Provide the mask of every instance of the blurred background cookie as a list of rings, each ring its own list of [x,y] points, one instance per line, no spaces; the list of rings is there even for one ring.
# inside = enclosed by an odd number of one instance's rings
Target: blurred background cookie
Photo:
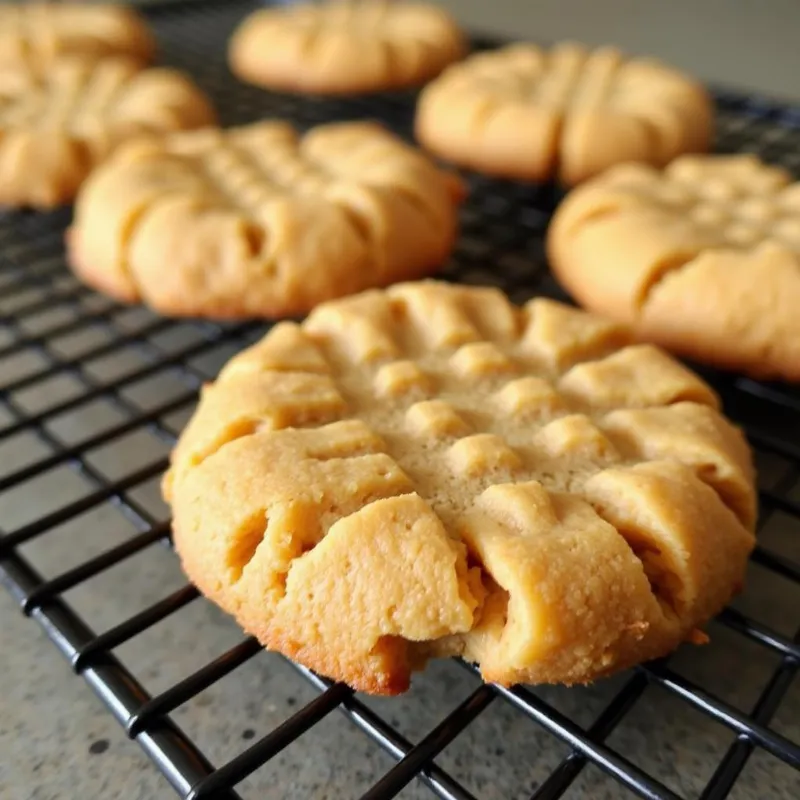
[[[590,51],[577,44],[563,43],[548,50],[532,44],[515,44],[490,52],[479,53],[450,68],[423,90],[416,111],[416,136],[423,145],[438,156],[477,171],[502,177],[535,181],[557,180],[568,185],[578,183],[619,162],[636,160],[662,166],[681,153],[703,151],[709,148],[713,130],[713,105],[706,91],[690,78],[654,60],[636,58],[628,59],[612,47]]]
[[[172,69],[152,68],[141,70],[139,62],[123,57],[109,57],[98,60],[81,55],[61,57],[38,68],[10,67],[0,70],[0,205],[48,208],[70,202],[91,169],[125,139],[145,133],[188,129],[213,124],[214,113],[207,98],[189,79]]]
[[[661,171],[642,165],[622,165],[573,191],[557,210],[548,233],[548,249],[552,268],[562,283],[582,305],[633,325],[639,335],[697,360],[759,376],[800,380],[800,187],[784,170],[769,166],[750,155],[731,156],[685,156]]]
[[[4,3],[0,4],[0,68],[11,66],[40,66],[61,56],[80,53],[86,56],[101,57],[111,55],[125,55],[143,62],[151,61],[155,48],[155,40],[143,18],[129,7],[107,3]]]
[[[302,136],[288,123],[273,120],[226,131],[200,131],[132,145],[103,165],[90,178],[77,199],[75,221],[69,233],[70,260],[74,269],[87,283],[124,301],[143,301],[165,314],[222,317],[286,316],[304,312],[326,299],[433,273],[445,264],[457,233],[457,207],[464,194],[460,180],[436,167],[426,156],[376,124],[348,123],[321,125]]]
[[[441,8],[424,3],[378,0],[359,2],[334,0],[322,3],[300,3],[257,11],[245,18],[230,41],[229,58],[232,71],[242,80],[272,89],[324,94],[366,93],[422,84],[466,52],[466,42],[454,20]]]

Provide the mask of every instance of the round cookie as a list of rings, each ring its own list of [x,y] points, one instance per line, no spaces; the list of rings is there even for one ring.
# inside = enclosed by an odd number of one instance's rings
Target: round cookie
[[[551,265],[559,280],[582,305],[632,325],[640,338],[653,341],[695,360],[757,376],[800,380],[800,201],[800,187],[784,170],[764,164],[752,155],[682,157],[662,171],[641,165],[622,165],[573,191],[557,210],[550,227],[547,242]]]
[[[753,538],[756,500],[749,450],[740,432],[720,415],[716,395],[691,372],[651,345],[629,345],[625,328],[544,298],[516,308],[498,290],[420,282],[373,291],[319,306],[302,324],[283,322],[225,366],[216,381],[204,387],[198,408],[175,448],[162,490],[173,511],[174,541],[185,571],[201,591],[268,647],[360,690],[393,695],[408,688],[411,673],[431,657],[457,655],[478,664],[484,679],[501,683],[584,682],[668,652],[686,639],[703,640],[697,628],[719,611],[741,585]]]
[[[187,129],[213,124],[215,114],[203,93],[181,74],[171,69],[155,68],[141,70],[138,62],[124,57],[109,57],[98,60],[81,56],[66,56],[38,68],[7,68],[0,71],[0,205],[48,208],[70,202],[91,170],[125,139],[147,133]]]
[[[397,89],[424,83],[466,52],[466,43],[456,23],[443,9],[424,3],[407,2],[334,0],[326,3],[299,3],[288,6],[259,10],[246,17],[232,37],[229,49],[229,60],[232,71],[242,80],[271,89],[324,94],[351,94]]]
[[[590,51],[577,44],[564,43],[547,50],[533,44],[515,44],[496,50],[479,53],[451,67],[422,91],[416,114],[416,136],[433,153],[452,162],[494,176],[543,182],[553,179],[568,185],[576,184],[622,161],[639,161],[663,166],[681,153],[707,151],[712,137],[713,107],[707,92],[690,78],[654,60],[625,57],[612,47]]]
[[[103,57],[111,55],[124,55],[142,62],[151,61],[155,50],[155,41],[144,19],[129,7],[114,4],[50,3],[0,3],[0,70],[9,67],[40,68],[62,56],[79,54],[89,57]]]
[[[164,314],[217,317],[280,317],[303,313],[324,300],[405,279],[427,276],[442,266],[452,250],[457,231],[457,211],[464,189],[458,178],[437,168],[427,157],[378,125],[366,123],[324,124],[301,136],[288,122],[267,121],[225,131],[202,131],[133,144],[98,169],[89,179],[77,199],[75,219],[68,236],[70,264],[87,283],[125,302],[145,302]]]

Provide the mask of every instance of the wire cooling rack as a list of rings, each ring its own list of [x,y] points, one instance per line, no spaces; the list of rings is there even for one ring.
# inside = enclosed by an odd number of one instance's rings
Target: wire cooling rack
[[[800,792],[800,692],[793,682],[800,660],[800,399],[797,389],[709,373],[730,414],[746,428],[760,467],[762,521],[746,592],[710,626],[712,642],[586,688],[484,686],[461,662],[441,662],[416,678],[410,694],[391,700],[362,697],[262,650],[185,584],[169,547],[169,518],[156,490],[169,448],[193,408],[198,388],[234,352],[264,333],[264,325],[168,321],[139,308],[123,308],[83,288],[65,268],[61,239],[69,213],[5,212],[0,221],[0,579],[37,622],[184,798],[282,797],[445,798],[451,800],[578,797],[797,798]],[[185,68],[213,95],[226,125],[268,116],[288,117],[303,127],[334,118],[376,117],[409,137],[414,95],[405,93],[343,101],[296,99],[237,84],[224,66],[224,42],[249,3],[218,2],[151,11],[166,62]],[[445,277],[500,286],[520,302],[535,293],[562,296],[546,269],[541,239],[558,195],[552,188],[520,185],[471,176],[472,192],[462,214],[463,234]],[[797,172],[800,165],[800,111],[732,93],[720,92],[718,150],[756,152]]]

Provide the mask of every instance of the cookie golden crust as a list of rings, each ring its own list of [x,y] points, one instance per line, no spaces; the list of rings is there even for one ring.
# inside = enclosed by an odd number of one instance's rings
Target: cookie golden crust
[[[144,63],[152,59],[155,49],[155,41],[143,18],[129,7],[111,4],[47,3],[0,3],[0,69],[11,67],[39,68],[65,55],[81,55],[94,58],[116,55],[123,55]]]
[[[78,196],[74,223],[68,237],[70,264],[87,283],[124,301],[143,301],[165,314],[219,317],[281,317],[305,312],[324,300],[395,282],[429,275],[441,267],[451,252],[457,229],[457,207],[464,191],[460,180],[436,167],[428,158],[376,124],[354,123],[323,125],[301,136],[288,123],[271,121],[226,131],[208,130],[131,144],[94,173]]]
[[[229,49],[229,60],[232,71],[242,80],[271,89],[324,94],[349,94],[389,90],[418,85],[435,76],[446,66],[464,55],[467,45],[455,21],[441,8],[423,3],[376,0],[361,2],[335,0],[327,3],[303,3],[257,11],[246,17],[232,37]]]
[[[562,283],[582,305],[632,325],[640,338],[653,341],[693,359],[763,377],[800,380],[800,187],[783,170],[763,164],[752,155],[682,157],[662,171],[637,165],[620,166],[572,192],[557,210],[547,236],[551,265]]]
[[[181,74],[171,69],[154,68],[142,70],[137,62],[123,57],[111,57],[99,60],[76,56],[66,56],[39,69],[15,68],[0,69],[0,205],[48,208],[70,202],[89,172],[124,140],[141,134],[185,129],[208,125],[214,121],[214,114],[204,94]]]
[[[663,165],[682,153],[707,151],[713,132],[713,105],[706,91],[690,78],[658,62],[639,58],[627,59],[612,47],[590,51],[577,44],[564,43],[547,50],[532,44],[517,44],[475,55],[451,67],[423,90],[416,109],[416,136],[423,145],[438,156],[477,171],[501,177],[544,182],[553,179],[568,185],[576,184],[622,161],[635,161]]]
[[[421,282],[377,290],[320,306],[301,324],[279,323],[257,344],[233,358],[202,394],[200,404],[175,448],[162,490],[174,513],[174,541],[185,571],[204,593],[267,646],[362,691],[391,694],[407,689],[411,672],[433,656],[459,655],[478,664],[485,679],[500,682],[583,682],[670,651],[722,608],[741,584],[753,537],[756,502],[749,451],[741,433],[718,412],[716,395],[693,374],[651,345],[628,345],[625,328],[542,298],[518,309],[496,290]]]

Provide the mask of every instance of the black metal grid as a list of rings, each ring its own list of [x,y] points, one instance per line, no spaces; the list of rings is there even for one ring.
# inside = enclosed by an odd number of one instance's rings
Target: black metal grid
[[[123,581],[137,582],[135,556],[169,539],[169,520],[147,491],[166,466],[165,454],[194,402],[198,386],[233,352],[263,333],[264,325],[172,322],[140,310],[128,311],[82,287],[64,268],[61,236],[69,213],[4,212],[0,222],[0,578],[145,751],[183,798],[238,797],[233,788],[338,709],[397,762],[384,776],[370,775],[363,798],[392,798],[416,779],[420,795],[460,800],[513,796],[510,790],[472,779],[468,755],[445,768],[447,746],[469,737],[490,706],[501,706],[507,737],[530,737],[530,770],[514,797],[557,798],[580,786],[587,797],[632,795],[663,800],[693,795],[709,800],[727,797],[754,754],[774,756],[764,769],[773,797],[800,795],[799,696],[790,689],[800,661],[800,395],[797,389],[706,372],[724,399],[728,413],[745,426],[761,467],[761,535],[746,593],[712,625],[712,645],[636,669],[602,685],[597,696],[588,690],[506,689],[479,684],[466,664],[448,663],[438,685],[448,687],[447,702],[425,695],[428,673],[418,676],[408,699],[376,703],[297,667],[317,693],[298,710],[288,707],[286,719],[215,767],[173,719],[186,704],[257,657],[272,668],[282,657],[264,652],[248,637],[153,693],[115,651],[200,602],[195,588],[183,584],[97,634],[64,596],[114,569]],[[276,95],[236,83],[224,67],[224,41],[250,3],[219,3],[151,12],[166,61],[189,70],[215,98],[226,125],[265,116],[284,116],[305,127],[332,118],[377,117],[405,136],[410,135],[414,96],[406,93],[353,100],[308,100]],[[537,293],[562,296],[546,269],[541,239],[558,195],[552,188],[519,185],[470,176],[472,193],[462,213],[463,233],[446,278],[500,286],[518,301]],[[751,150],[798,173],[800,164],[800,110],[728,92],[719,92],[719,151]],[[646,749],[672,746],[714,720],[717,751],[703,754],[700,785],[656,768],[619,734],[653,691],[660,692],[657,715],[637,727]],[[63,530],[110,506],[128,521],[125,533],[71,567],[43,578],[27,548],[38,541],[40,556]],[[65,471],[80,477],[84,489],[77,497],[48,504],[36,488],[40,478]],[[131,437],[142,435],[160,444],[161,453],[119,471]],[[402,702],[405,716],[431,720],[408,739],[390,705]],[[666,723],[693,708],[702,720],[677,733]],[[60,423],[85,414],[77,429]],[[167,548],[156,549],[158,559],[174,559]],[[135,390],[154,381],[147,399]],[[169,394],[159,389],[164,375],[171,381]],[[7,524],[19,517],[20,502],[27,508],[20,524]],[[585,700],[591,714],[575,711]],[[498,747],[497,776],[504,769]]]

